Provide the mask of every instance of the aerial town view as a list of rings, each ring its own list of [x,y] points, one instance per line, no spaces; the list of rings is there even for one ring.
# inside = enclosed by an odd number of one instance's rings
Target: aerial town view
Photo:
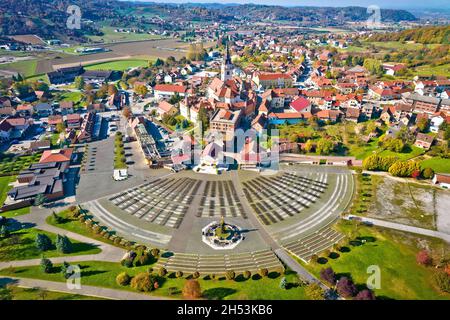
[[[276,313],[268,303],[275,300],[450,300],[450,2],[442,0],[416,1],[328,1],[203,1],[34,0],[1,0],[0,5],[0,300],[118,300],[175,301],[185,306],[177,313],[207,316],[215,310],[190,309],[189,303],[217,300],[259,301],[259,313]]]

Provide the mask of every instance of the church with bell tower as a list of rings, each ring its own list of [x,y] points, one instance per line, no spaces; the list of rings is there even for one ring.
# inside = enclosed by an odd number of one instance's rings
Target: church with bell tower
[[[228,80],[232,79],[232,78],[234,67],[232,63],[229,48],[228,42],[227,40],[226,49],[226,53],[222,62],[221,69],[221,79],[224,83],[225,82]]]

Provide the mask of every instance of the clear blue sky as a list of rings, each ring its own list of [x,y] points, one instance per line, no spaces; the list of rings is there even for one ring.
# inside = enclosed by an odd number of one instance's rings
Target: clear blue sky
[[[445,9],[450,9],[450,0],[425,0],[427,1],[419,0],[275,0],[277,1],[271,0],[188,0],[136,0],[138,1],[151,2],[174,3],[198,2],[207,3],[249,3],[275,5],[296,6],[361,6],[366,7],[370,5],[377,5],[383,8],[388,8],[415,9],[420,8],[425,9],[429,8],[436,9],[440,8]]]

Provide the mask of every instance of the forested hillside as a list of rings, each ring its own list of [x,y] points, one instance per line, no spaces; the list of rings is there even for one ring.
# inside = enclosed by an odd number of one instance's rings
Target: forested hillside
[[[448,25],[446,26],[428,27],[409,29],[394,33],[382,33],[374,35],[367,40],[371,41],[413,41],[418,43],[429,44],[450,44],[450,26]]]

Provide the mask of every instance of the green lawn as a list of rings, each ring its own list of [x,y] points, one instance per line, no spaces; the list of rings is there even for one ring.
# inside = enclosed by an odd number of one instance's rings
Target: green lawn
[[[24,60],[0,65],[0,69],[12,70],[18,72],[26,77],[30,76],[35,75],[36,71],[37,64],[37,60],[33,59],[29,59],[31,60]]]
[[[441,76],[450,77],[450,62],[449,64],[445,64],[437,66],[432,66],[428,65],[420,66],[415,69],[416,73],[421,76],[431,76],[429,75]]]
[[[33,82],[34,81],[42,81],[48,84],[50,84],[50,81],[47,75],[48,74],[42,74],[38,75],[34,75],[26,78],[28,79],[25,80]]]
[[[369,276],[367,268],[373,265],[379,266],[381,273],[381,288],[374,290],[377,297],[385,299],[450,299],[450,295],[441,294],[433,286],[432,276],[436,269],[420,266],[416,263],[416,259],[418,238],[411,234],[396,232],[385,229],[379,229],[372,227],[358,226],[358,237],[367,241],[363,245],[359,240],[348,246],[349,252],[342,253],[335,259],[328,258],[327,262],[323,264],[317,263],[311,263],[305,266],[318,277],[322,268],[331,267],[339,275],[351,276],[355,284],[363,286]],[[436,239],[427,239],[428,244],[435,250],[440,250],[442,242]],[[350,222],[343,222],[339,228],[349,234],[353,228]]]
[[[7,176],[3,177],[0,177],[0,205],[2,205],[6,198],[7,197],[7,193],[10,189],[9,183],[13,182],[15,178],[14,176]]]
[[[442,173],[450,173],[450,159],[447,159],[436,157],[428,159],[422,161],[421,163],[421,167],[424,168],[431,168],[435,171],[433,172]]]
[[[348,154],[349,156],[353,156],[357,159],[363,159],[377,151],[379,149],[378,144],[378,139],[374,139],[370,141],[370,142],[363,146],[359,146],[355,144],[350,144],[348,147]]]
[[[94,233],[91,228],[88,227],[85,223],[81,223],[80,221],[69,216],[69,210],[64,210],[56,214],[63,219],[63,222],[59,224],[54,221],[54,218],[51,214],[46,220],[47,224],[55,226],[59,228],[79,234],[111,245],[116,245],[110,240],[105,238],[100,235]]]
[[[4,177],[0,177],[0,206],[2,206],[7,196],[7,192],[12,188],[8,184],[14,181],[15,181],[16,177],[14,176],[6,176]],[[20,215],[27,214],[30,212],[30,207],[26,207],[20,209],[12,210],[0,213],[0,215],[4,217],[9,218],[15,217]]]
[[[385,150],[379,153],[380,156],[395,156],[401,160],[405,161],[416,157],[421,155],[425,152],[422,148],[414,146],[411,146],[411,150],[408,152],[404,152],[400,153],[388,150]]]
[[[12,218],[26,214],[29,214],[30,212],[30,206],[18,209],[12,210],[0,213],[0,215],[5,217],[8,218]]]
[[[279,299],[305,299],[304,287],[294,287],[287,290],[278,288],[282,276],[279,275],[275,278],[265,278],[244,280],[239,277],[234,280],[217,279],[215,280],[207,280],[200,278],[199,280],[204,296],[210,299],[254,299],[258,300]],[[123,267],[119,263],[103,262],[94,261],[92,262],[79,262],[82,270],[81,279],[81,284],[105,287],[133,291],[130,287],[121,287],[115,281],[116,275],[125,270],[128,274],[133,275],[147,270],[149,266],[145,266],[130,268]],[[53,281],[65,281],[57,265],[55,272],[50,274],[43,273],[38,265],[27,267],[7,268],[0,271],[0,274],[6,276],[18,276],[26,278],[34,278]],[[169,296],[169,288],[177,288],[180,292],[185,282],[185,278],[175,278],[169,275],[160,280],[160,288],[151,293],[152,295]],[[286,275],[288,282],[292,281],[292,275]],[[173,298],[180,298],[180,294],[175,294]]]
[[[101,298],[82,295],[69,293],[50,291],[37,288],[25,288],[15,286],[11,287],[13,300],[107,300],[102,298]]]
[[[29,259],[40,258],[43,254],[47,257],[68,256],[92,254],[96,254],[101,252],[102,250],[93,245],[84,243],[71,239],[73,246],[73,252],[69,254],[61,254],[55,249],[43,252],[37,249],[35,242],[36,237],[38,233],[43,233],[49,236],[54,244],[56,238],[56,234],[33,228],[23,229],[12,233],[9,238],[0,240],[0,261],[4,261],[25,260]]]
[[[71,101],[75,103],[79,102],[82,98],[83,96],[82,92],[74,91],[75,92],[69,91],[68,92],[64,92],[58,96],[57,101]]]
[[[130,68],[140,67],[147,66],[148,64],[148,60],[131,59],[127,60],[122,60],[107,62],[100,63],[88,65],[84,66],[86,70],[111,70],[124,71]]]

